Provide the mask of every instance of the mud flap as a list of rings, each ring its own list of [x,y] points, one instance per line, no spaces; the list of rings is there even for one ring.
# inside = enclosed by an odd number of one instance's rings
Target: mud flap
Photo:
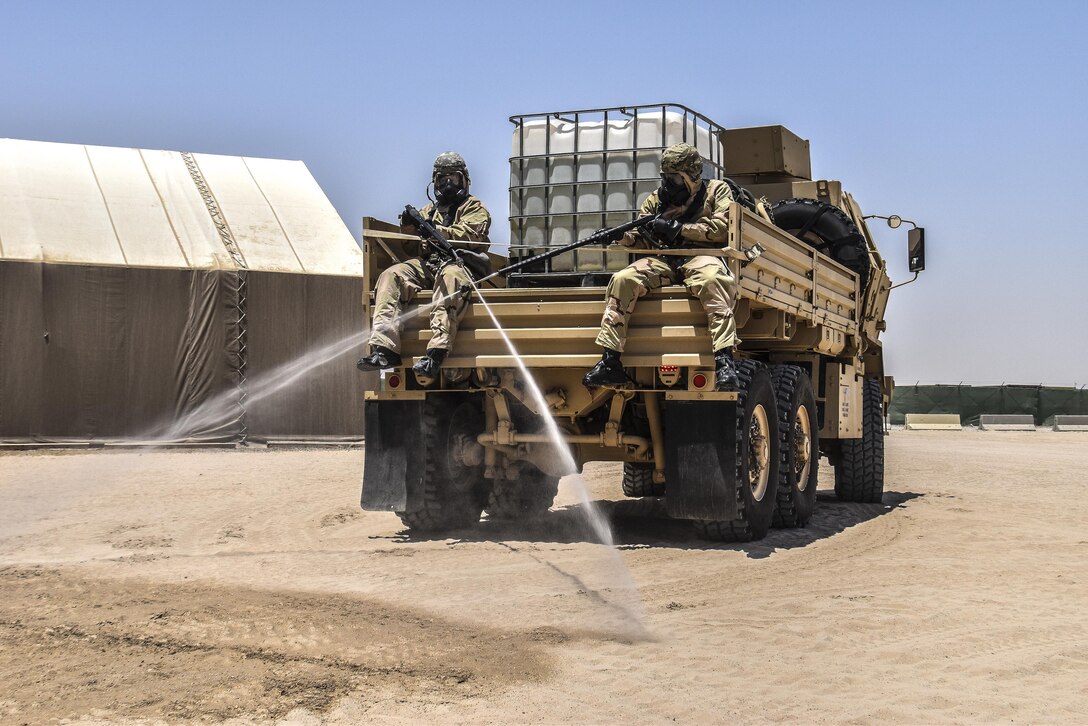
[[[669,401],[665,413],[666,485],[666,507],[669,516],[675,518],[711,520],[731,520],[737,517],[736,435],[736,401]]]
[[[423,430],[423,400],[403,401],[365,401],[364,408],[366,438],[361,501],[361,509],[375,511],[406,511],[410,495],[419,489],[424,473]]]

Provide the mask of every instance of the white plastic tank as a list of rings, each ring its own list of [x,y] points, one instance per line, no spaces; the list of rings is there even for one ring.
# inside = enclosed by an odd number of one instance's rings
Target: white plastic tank
[[[602,228],[630,221],[647,195],[659,185],[660,152],[665,147],[684,141],[694,144],[707,162],[705,177],[718,178],[723,151],[716,126],[679,107],[640,107],[628,116],[614,109],[605,120],[603,112],[562,113],[522,118],[513,135],[511,166],[510,211],[512,256],[522,258],[549,247],[565,245]],[[549,267],[554,272],[597,271],[622,267],[627,261],[624,256],[586,249],[553,258]]]

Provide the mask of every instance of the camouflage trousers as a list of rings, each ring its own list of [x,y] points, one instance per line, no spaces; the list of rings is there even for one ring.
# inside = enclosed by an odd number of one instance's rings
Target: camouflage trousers
[[[714,351],[736,344],[736,330],[733,312],[737,282],[720,257],[700,256],[691,257],[676,270],[660,258],[643,257],[612,275],[606,293],[606,306],[596,343],[601,346],[622,352],[625,344],[628,320],[639,298],[650,290],[675,283],[678,275],[689,291],[700,300],[708,317],[708,326]]]
[[[430,314],[431,339],[426,348],[450,350],[459,324],[469,305],[462,295],[456,293],[471,280],[462,267],[448,264],[436,274],[418,258],[391,266],[381,273],[376,283],[370,346],[379,345],[400,353],[401,316],[403,305],[412,301],[420,290],[433,287],[432,301],[434,305]]]

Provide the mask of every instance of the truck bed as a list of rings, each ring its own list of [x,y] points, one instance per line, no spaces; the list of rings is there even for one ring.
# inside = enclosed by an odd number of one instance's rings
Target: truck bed
[[[725,260],[739,280],[736,313],[741,350],[818,350],[836,355],[850,336],[857,336],[858,275],[735,203],[730,212],[729,248],[744,250],[758,243],[765,252],[747,266],[734,259]],[[604,307],[605,287],[485,289],[483,295],[529,367],[589,367],[600,357],[600,348],[594,344]],[[699,301],[679,285],[661,288],[640,299],[630,322],[624,360],[627,366],[712,366],[713,360],[706,318]],[[452,367],[508,367],[516,364],[481,302],[472,303],[459,329],[453,351],[445,363]],[[402,345],[406,360],[423,354],[430,335],[426,312],[405,322]],[[412,304],[427,303],[426,294]]]

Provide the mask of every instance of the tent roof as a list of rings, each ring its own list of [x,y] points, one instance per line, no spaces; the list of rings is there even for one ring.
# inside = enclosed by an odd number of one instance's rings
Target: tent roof
[[[192,153],[193,169],[179,152],[0,139],[0,259],[145,267],[228,269],[239,267],[214,221],[210,206],[218,206],[228,239],[233,238],[237,255],[248,270],[361,276],[363,264],[360,248],[303,162]],[[197,180],[202,179],[213,199],[204,199]]]

